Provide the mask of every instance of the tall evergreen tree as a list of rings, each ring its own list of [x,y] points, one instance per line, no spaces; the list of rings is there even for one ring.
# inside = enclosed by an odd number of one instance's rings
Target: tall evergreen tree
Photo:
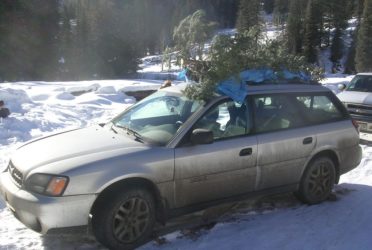
[[[342,58],[343,54],[343,47],[344,49],[342,37],[343,34],[341,29],[340,28],[336,28],[332,39],[331,52],[330,59],[333,64],[333,68],[332,69],[333,71],[337,69],[340,63],[340,59]]]
[[[356,0],[357,2],[355,10],[355,14],[358,19],[358,21],[360,21],[363,14],[364,5],[364,1],[366,0]]]
[[[333,63],[333,69],[336,69],[340,63],[340,59],[343,57],[344,51],[344,43],[342,38],[343,32],[347,26],[347,21],[351,13],[344,7],[348,6],[349,0],[329,0],[330,6],[330,21],[335,30],[333,34],[331,48],[331,52],[330,59]]]
[[[345,68],[344,73],[349,74],[355,74],[356,72],[355,62],[356,48],[357,41],[358,27],[354,30],[354,31],[352,35],[352,40],[351,44],[349,48],[344,67]]]
[[[286,21],[289,7],[289,0],[275,0],[275,4],[274,11],[273,16],[274,14],[274,19],[275,23],[279,25],[283,25],[285,22]]]
[[[298,54],[302,52],[303,39],[304,31],[303,26],[304,20],[303,15],[304,17],[304,12],[305,0],[290,0],[289,6],[289,10],[286,29],[286,34],[285,36],[287,47],[290,53],[294,54]]]
[[[352,36],[352,41],[348,49],[348,51],[344,67],[345,68],[344,73],[349,74],[354,74],[357,72],[356,69],[356,49],[359,30],[364,6],[364,0],[356,0],[351,2],[354,3],[354,7],[350,9],[352,9],[353,10],[352,15],[356,16],[357,20],[357,24],[358,23],[356,28],[353,32],[351,38]]]
[[[259,0],[241,0],[240,3],[239,7],[237,20],[236,27],[239,33],[240,32],[249,31],[252,27],[256,27],[261,24],[260,9],[261,5]]]
[[[361,24],[358,33],[358,40],[356,50],[356,68],[358,72],[367,71],[372,71],[372,35],[371,37],[372,31],[372,0],[365,0],[363,14]]]
[[[211,17],[211,20],[213,20],[217,21],[222,28],[230,28],[235,26],[236,22],[238,8],[239,2],[236,0],[214,0],[211,4],[214,11],[215,16]]]
[[[197,10],[196,12],[182,20],[179,25],[175,28],[173,36],[176,44],[176,48],[181,52],[181,59],[186,60],[192,58],[196,59],[196,56],[198,56],[200,61],[204,59],[202,55],[205,42],[210,38],[216,26],[214,22],[208,22],[206,19],[206,13],[202,10]],[[193,50],[196,50],[196,53],[193,53]]]
[[[266,13],[267,14],[272,14],[274,10],[275,0],[263,0],[263,6],[264,10]]]
[[[304,42],[304,55],[307,59],[308,62],[312,63],[316,63],[317,61],[318,48],[321,43],[321,33],[322,27],[321,16],[318,15],[321,13],[320,7],[319,0],[309,0],[307,4],[304,27],[305,25]]]

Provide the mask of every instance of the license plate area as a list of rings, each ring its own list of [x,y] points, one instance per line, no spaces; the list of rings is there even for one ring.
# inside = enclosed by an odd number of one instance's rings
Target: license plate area
[[[372,123],[364,122],[357,121],[359,128],[360,131],[363,132],[372,132]]]

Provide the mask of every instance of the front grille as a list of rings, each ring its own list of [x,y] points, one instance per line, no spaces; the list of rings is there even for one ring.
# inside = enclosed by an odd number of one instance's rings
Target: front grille
[[[10,160],[8,167],[8,171],[12,178],[15,182],[17,185],[21,186],[22,184],[23,174],[15,167],[11,161]]]
[[[352,114],[359,115],[368,116],[372,117],[372,106],[363,105],[353,104],[347,104],[347,109],[351,115]]]

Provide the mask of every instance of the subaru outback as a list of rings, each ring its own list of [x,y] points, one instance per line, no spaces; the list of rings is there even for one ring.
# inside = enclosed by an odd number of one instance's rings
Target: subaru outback
[[[357,129],[345,108],[331,91],[319,85],[283,85],[250,86],[244,102],[236,102],[226,95],[216,95],[206,103],[185,98],[181,86],[174,86],[160,90],[129,108],[108,123],[61,133],[30,141],[15,151],[6,170],[0,174],[0,193],[9,208],[20,221],[33,230],[42,233],[55,229],[90,225],[95,236],[102,244],[112,249],[132,249],[144,243],[151,235],[156,222],[165,224],[169,218],[201,209],[211,205],[260,194],[270,194],[284,192],[295,192],[302,201],[309,204],[317,204],[327,199],[341,175],[353,169],[360,163],[362,153]]]

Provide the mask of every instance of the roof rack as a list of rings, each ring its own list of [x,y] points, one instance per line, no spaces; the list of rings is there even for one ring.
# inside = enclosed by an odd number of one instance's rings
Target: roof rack
[[[217,92],[218,92],[231,97],[235,101],[240,103],[244,102],[245,97],[249,91],[249,86],[270,85],[293,84],[320,85],[318,82],[312,80],[310,76],[303,72],[293,72],[284,69],[280,71],[275,71],[271,69],[251,69],[240,72],[239,77],[230,77],[230,78],[220,82],[217,85]]]
[[[269,85],[273,85],[290,84],[299,84],[318,85],[322,85],[318,82],[313,80],[307,81],[300,79],[278,79],[276,80],[265,80],[261,82],[247,81],[243,82],[247,85],[250,86]]]

